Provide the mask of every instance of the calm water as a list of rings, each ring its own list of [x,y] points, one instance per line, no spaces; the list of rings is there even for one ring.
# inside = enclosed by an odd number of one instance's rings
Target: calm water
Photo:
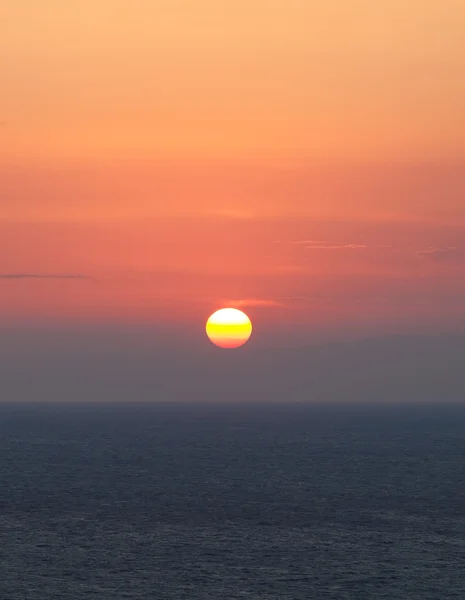
[[[142,599],[264,599],[439,600],[465,597],[465,408],[262,407],[153,406],[33,407],[0,405],[0,597],[7,600]]]

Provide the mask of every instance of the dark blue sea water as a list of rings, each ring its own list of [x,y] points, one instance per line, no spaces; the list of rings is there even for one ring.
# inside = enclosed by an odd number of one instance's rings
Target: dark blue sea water
[[[465,407],[321,407],[297,405],[183,406],[62,406],[0,405],[0,598],[7,600],[143,599],[354,600],[440,600],[465,597]]]

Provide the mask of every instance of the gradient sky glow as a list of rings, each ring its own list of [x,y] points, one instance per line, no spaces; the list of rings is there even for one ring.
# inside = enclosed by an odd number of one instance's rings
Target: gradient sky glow
[[[0,8],[3,91],[0,118],[0,324],[39,322],[133,323],[202,330],[208,315],[221,306],[242,307],[260,329],[290,340],[308,337],[420,332],[465,331],[465,3],[461,0],[379,0],[329,0],[325,2],[260,0],[91,0],[14,0]]]

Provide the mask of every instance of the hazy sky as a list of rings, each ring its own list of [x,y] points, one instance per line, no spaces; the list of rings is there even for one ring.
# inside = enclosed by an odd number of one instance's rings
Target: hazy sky
[[[301,160],[309,158],[389,160],[458,159],[464,152],[465,57],[464,46],[465,6],[462,0],[328,0],[316,3],[303,0],[114,0],[18,0],[2,3],[1,20],[2,87],[7,93],[1,104],[8,131],[4,131],[3,155],[32,159],[59,159],[155,156],[194,159],[226,158],[264,160],[286,156]]]
[[[368,335],[465,332],[465,3],[461,0],[328,0],[324,2],[261,0],[16,0],[0,6],[1,101],[0,108],[0,326],[5,328],[78,323],[96,327],[106,324],[163,327],[160,345],[171,339],[204,347],[204,322],[210,313],[226,304],[245,308],[256,326],[249,347],[285,346]]]

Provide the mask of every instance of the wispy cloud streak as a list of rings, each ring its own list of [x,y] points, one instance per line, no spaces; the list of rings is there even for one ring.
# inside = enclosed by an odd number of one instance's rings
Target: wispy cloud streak
[[[357,249],[365,249],[369,247],[365,244],[352,243],[344,244],[338,244],[326,241],[310,240],[298,240],[300,241],[290,242],[295,245],[300,245],[305,247],[305,249],[330,250]]]
[[[324,245],[332,243],[327,241],[306,239],[302,240],[292,241],[291,244],[296,245],[301,245],[305,246],[310,245],[310,246],[317,245]]]
[[[63,280],[69,279],[80,280],[88,280],[93,278],[87,275],[77,274],[49,274],[27,273],[8,273],[0,274],[0,280],[13,280],[36,279],[40,279]]]
[[[242,210],[230,209],[220,209],[213,212],[214,216],[227,219],[240,220],[250,220],[254,219],[254,215],[248,212]]]
[[[434,247],[423,250],[417,251],[417,256],[435,261],[442,262],[465,262],[465,250],[458,248],[454,246],[436,248]]]
[[[247,298],[249,299],[231,300],[227,301],[226,303],[229,307],[236,308],[267,307],[271,308],[276,307],[281,307],[282,305],[281,303],[275,300],[269,299],[251,298]]]

